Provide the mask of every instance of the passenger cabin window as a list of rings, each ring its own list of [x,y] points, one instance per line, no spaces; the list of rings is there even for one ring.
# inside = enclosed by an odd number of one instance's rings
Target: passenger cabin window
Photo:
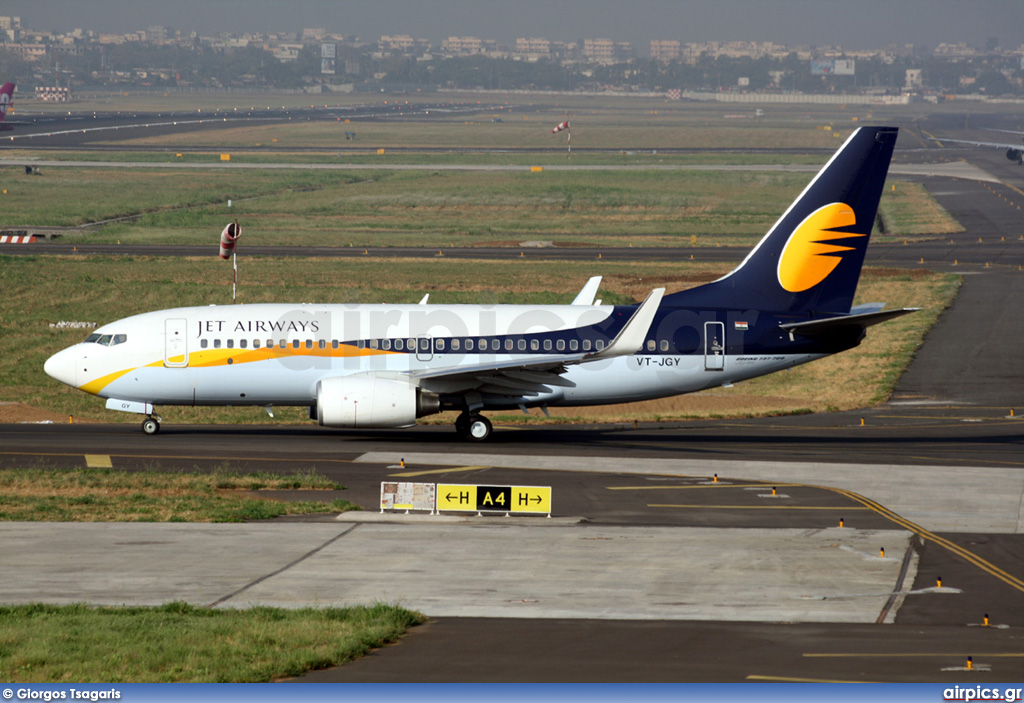
[[[371,339],[369,343],[369,348],[372,349],[377,349],[379,345],[377,339]]]
[[[661,340],[659,345],[662,352],[666,352],[669,351],[669,344],[668,340]]]
[[[565,350],[565,340],[559,338],[556,342],[556,349],[560,352]]]
[[[570,351],[574,352],[578,350],[579,344],[578,340],[574,339],[570,340],[569,345]]]
[[[472,339],[467,339],[466,342],[466,346],[465,344],[466,351],[473,351],[474,349],[474,340]]]
[[[454,351],[460,351],[460,340],[456,338],[451,340],[451,350]]]
[[[253,339],[253,348],[258,350],[261,346],[261,340],[257,339]]]
[[[221,340],[216,338],[213,342],[213,348],[217,349],[221,348]]]
[[[546,351],[551,351],[552,349],[552,340],[548,339],[545,339],[543,343],[544,349]]]
[[[400,351],[404,350],[404,340],[402,339],[396,339],[394,343],[395,345],[395,350]]]
[[[208,340],[206,339],[201,339],[200,344],[200,348],[204,349],[208,348]]]
[[[297,350],[300,346],[300,340],[293,340],[292,343],[292,348]]]
[[[514,346],[514,341],[510,339],[506,339],[504,344],[506,352],[507,351],[512,351]]]
[[[539,341],[535,339],[531,340],[530,345],[531,351],[538,351],[539,349]]]
[[[646,344],[647,351],[651,352],[656,351],[656,341],[652,339],[653,340],[648,340]]]
[[[392,343],[390,339],[386,339],[382,340],[381,346],[383,350],[390,350],[392,345]]]
[[[313,347],[313,340],[309,339],[308,338],[305,342],[305,348],[308,349],[312,349]]]
[[[240,339],[242,340],[239,340],[239,347],[242,349],[246,349],[248,346],[248,340],[244,339]]]
[[[596,343],[596,349],[600,351],[604,349],[605,347],[605,341],[603,340],[597,340]]]
[[[591,349],[592,344],[590,340],[585,339],[582,343],[582,347],[583,351],[590,351]]]
[[[439,352],[444,351],[445,347],[445,339],[436,339],[435,342],[435,349]]]
[[[233,339],[228,339],[225,347],[230,349],[235,347]]]
[[[338,349],[339,347],[339,340],[334,339],[331,343],[332,349]]]
[[[525,351],[527,346],[527,343],[525,339],[519,339],[517,343],[518,350],[521,351]]]
[[[491,340],[491,349],[494,351],[499,351],[500,349],[500,340],[496,339],[492,339],[494,340]]]
[[[327,344],[326,340],[320,339],[322,340],[318,340],[318,348],[321,349],[326,349],[327,345]]]

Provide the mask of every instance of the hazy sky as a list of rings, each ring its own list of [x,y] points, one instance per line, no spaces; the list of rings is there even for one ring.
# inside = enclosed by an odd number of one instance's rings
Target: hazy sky
[[[848,48],[876,48],[895,43],[911,43],[933,47],[939,43],[962,41],[982,47],[988,37],[997,37],[1003,48],[1015,48],[1024,43],[1024,0],[158,0],[1,0],[0,14],[21,16],[23,27],[41,30],[68,30],[78,28],[122,32],[159,24],[185,31],[295,31],[305,27],[324,27],[331,31],[373,39],[382,34],[407,34],[437,42],[448,35],[472,35],[511,44],[518,37],[534,36],[566,41],[603,36],[632,43],[641,54],[647,53],[649,39],[773,41],[788,44],[840,44]]]

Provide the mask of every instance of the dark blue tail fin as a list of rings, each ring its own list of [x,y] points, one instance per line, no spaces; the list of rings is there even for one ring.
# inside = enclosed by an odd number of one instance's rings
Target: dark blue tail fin
[[[666,296],[662,305],[766,310],[805,313],[846,313],[850,311],[897,135],[897,129],[888,127],[861,127],[849,138],[739,266],[723,278],[704,286]]]

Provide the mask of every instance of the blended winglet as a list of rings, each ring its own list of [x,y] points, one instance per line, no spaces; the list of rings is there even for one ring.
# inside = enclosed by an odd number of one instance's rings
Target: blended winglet
[[[659,288],[652,291],[611,343],[602,350],[585,356],[582,361],[586,362],[601,359],[633,355],[642,348],[659,307],[665,292],[665,288]]]
[[[570,305],[576,306],[588,306],[593,305],[603,276],[595,276],[590,278],[577,295]]]

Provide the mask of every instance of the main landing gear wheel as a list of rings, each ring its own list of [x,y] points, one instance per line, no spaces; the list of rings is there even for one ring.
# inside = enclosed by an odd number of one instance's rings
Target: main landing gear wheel
[[[489,420],[485,417],[481,415],[473,415],[468,420],[468,431],[466,435],[467,440],[479,442],[486,441],[492,435],[492,426]]]
[[[158,433],[160,428],[160,424],[158,420],[148,416],[142,423],[142,429],[145,434],[150,435],[154,435]]]

